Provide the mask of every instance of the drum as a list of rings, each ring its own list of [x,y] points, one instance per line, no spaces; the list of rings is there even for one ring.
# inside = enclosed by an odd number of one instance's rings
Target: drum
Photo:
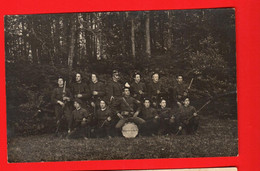
[[[127,124],[126,122],[122,128],[122,135],[126,138],[134,138],[138,135],[138,131],[139,131],[138,127],[135,123],[131,122],[127,122]]]

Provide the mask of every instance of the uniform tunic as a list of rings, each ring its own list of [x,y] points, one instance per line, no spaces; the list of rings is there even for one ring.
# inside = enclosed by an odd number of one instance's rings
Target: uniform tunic
[[[140,100],[144,97],[147,92],[146,91],[146,87],[144,83],[140,82],[139,83],[133,82],[131,85],[133,97],[134,97],[139,100]],[[140,94],[139,91],[141,91],[145,94]]]
[[[79,127],[81,124],[83,120],[83,118],[86,118],[87,119],[86,123],[89,123],[90,121],[90,114],[87,112],[88,111],[82,108],[79,109],[75,109],[72,113],[72,115],[69,127],[71,129],[73,127]]]
[[[112,79],[111,82],[110,80],[107,86],[107,95],[110,100],[111,96],[116,97],[122,97],[122,91],[123,85],[121,83],[113,81]]]
[[[143,107],[141,111],[140,116],[142,118],[146,121],[151,120],[155,118],[156,115],[157,117],[157,111],[153,108],[151,107],[147,108]]]
[[[51,96],[51,101],[53,105],[54,103],[54,110],[57,121],[60,120],[61,120],[63,113],[64,113],[67,120],[69,120],[71,113],[71,106],[68,101],[63,101],[63,96],[68,97],[71,99],[72,99],[72,95],[69,89],[66,88],[65,93],[63,93],[63,87],[59,87],[54,89]],[[61,105],[56,102],[60,101],[65,102],[65,106],[63,108]]]
[[[184,100],[184,99],[187,95],[185,97],[185,92],[187,92],[187,87],[184,83],[180,84],[177,83],[174,87],[175,97],[176,95],[176,100],[179,101]]]
[[[72,93],[74,98],[76,98],[76,95],[81,94],[82,94],[82,95],[81,99],[86,100],[90,97],[91,93],[88,86],[87,85],[87,84],[80,82],[82,83],[74,83],[72,86]]]
[[[182,126],[187,133],[189,134],[195,132],[197,130],[199,122],[199,118],[200,117],[192,115],[196,112],[196,110],[193,106],[189,106],[185,107],[186,106],[181,106],[180,109],[179,113],[180,117],[180,121]]]
[[[89,87],[90,85],[90,88],[91,96],[94,101],[94,103],[98,103],[99,100],[103,97],[104,97],[105,93],[105,88],[103,83],[102,82],[98,82],[94,83],[91,81]],[[97,95],[93,95],[93,91],[97,91],[98,93]]]

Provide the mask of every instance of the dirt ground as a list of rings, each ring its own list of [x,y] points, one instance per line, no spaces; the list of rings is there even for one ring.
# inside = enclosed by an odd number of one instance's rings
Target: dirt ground
[[[52,134],[37,135],[22,137],[15,137],[8,140],[8,162],[30,162],[53,161],[68,161],[91,160],[105,160],[128,159],[166,158],[180,158],[203,157],[238,156],[238,146],[237,123],[237,119],[220,119],[209,116],[200,117],[200,125],[198,131],[193,135],[176,135],[145,137],[139,137],[132,139],[126,139],[122,137],[116,137],[111,139],[105,138],[87,139],[69,139],[56,137]]]

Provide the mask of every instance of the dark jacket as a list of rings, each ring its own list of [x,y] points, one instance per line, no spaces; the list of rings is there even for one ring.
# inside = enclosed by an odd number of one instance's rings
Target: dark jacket
[[[91,81],[89,86],[90,88],[91,97],[96,100],[99,98],[102,98],[105,94],[105,87],[103,83],[102,82],[98,82],[94,83]],[[97,95],[93,95],[93,91],[97,91],[98,93]]]
[[[55,88],[52,93],[51,97],[51,101],[54,105],[58,105],[57,101],[60,100],[58,101],[63,101],[63,96],[71,98],[72,101],[72,95],[69,89],[67,88],[66,88],[64,96],[63,93],[63,87],[57,87],[59,88]]]
[[[191,106],[185,107],[186,106],[181,106],[179,110],[179,115],[181,116],[179,116],[181,121],[187,120],[191,118],[192,116],[193,118],[193,115],[196,111],[195,107]]]
[[[90,98],[91,93],[89,88],[86,83],[82,83],[83,82],[79,83],[76,83],[72,84],[72,88],[71,86],[73,96],[75,99],[77,94],[82,94],[82,98],[80,98],[85,100],[89,98]]]
[[[131,85],[131,88],[133,96],[134,97],[140,100],[143,96],[144,97],[147,92],[146,91],[146,86],[143,82],[139,82],[138,84],[135,82],[134,81]],[[141,90],[144,94],[140,94],[139,91]]]
[[[110,100],[111,96],[116,97],[122,97],[122,92],[123,86],[122,84],[118,82],[114,82],[113,80],[110,80],[108,83],[106,91],[107,95]]]
[[[151,120],[155,118],[156,115],[157,117],[157,111],[153,108],[151,107],[147,108],[143,107],[139,116],[143,119],[147,121],[147,120]]]
[[[87,119],[87,123],[89,123],[91,119],[91,117],[90,113],[86,112],[88,111],[83,108],[78,109],[80,110],[74,109],[76,110],[72,111],[72,115],[71,119],[69,123],[69,127],[71,130],[72,126],[78,126],[83,120],[83,118],[86,118]]]
[[[127,97],[125,96],[121,98],[114,103],[113,107],[113,111],[115,111],[115,113],[123,112],[127,112],[134,113],[135,111],[139,111],[140,113],[140,102],[134,98],[130,96]]]
[[[166,119],[164,120],[170,119],[173,115],[174,117],[173,110],[172,112],[171,108],[170,108],[164,107],[166,108],[159,108],[157,111],[158,114],[161,119]]]
[[[163,87],[160,81],[156,83],[155,84],[152,80],[152,83],[151,81],[149,85],[148,83],[148,94],[151,99],[158,98],[158,96],[161,96],[163,92]],[[157,92],[159,89],[160,93],[158,95]]]
[[[177,83],[174,87],[174,93],[177,98],[178,95],[181,96],[182,99],[184,96],[184,92],[187,92],[187,87],[184,83],[180,84]]]
[[[112,110],[111,112],[110,108],[107,107],[106,109],[102,111],[101,109],[97,110],[97,111],[96,115],[97,113],[97,118],[99,122],[101,120],[102,121],[106,120],[109,116],[112,117]]]

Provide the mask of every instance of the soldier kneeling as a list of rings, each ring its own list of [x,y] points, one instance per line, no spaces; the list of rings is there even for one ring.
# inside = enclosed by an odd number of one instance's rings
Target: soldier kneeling
[[[190,107],[190,102],[189,98],[185,98],[182,106],[180,106],[180,112],[179,110],[182,133],[191,134],[192,134],[197,130],[199,123],[199,119],[197,114],[196,111],[195,107],[191,106]]]
[[[79,99],[76,99],[74,102],[74,107],[76,108],[72,113],[71,119],[69,124],[68,137],[69,138],[80,138],[82,137],[86,139],[90,136],[90,126],[89,126],[91,121],[90,116],[91,116],[87,111],[87,110],[81,107],[82,103],[83,102]]]

